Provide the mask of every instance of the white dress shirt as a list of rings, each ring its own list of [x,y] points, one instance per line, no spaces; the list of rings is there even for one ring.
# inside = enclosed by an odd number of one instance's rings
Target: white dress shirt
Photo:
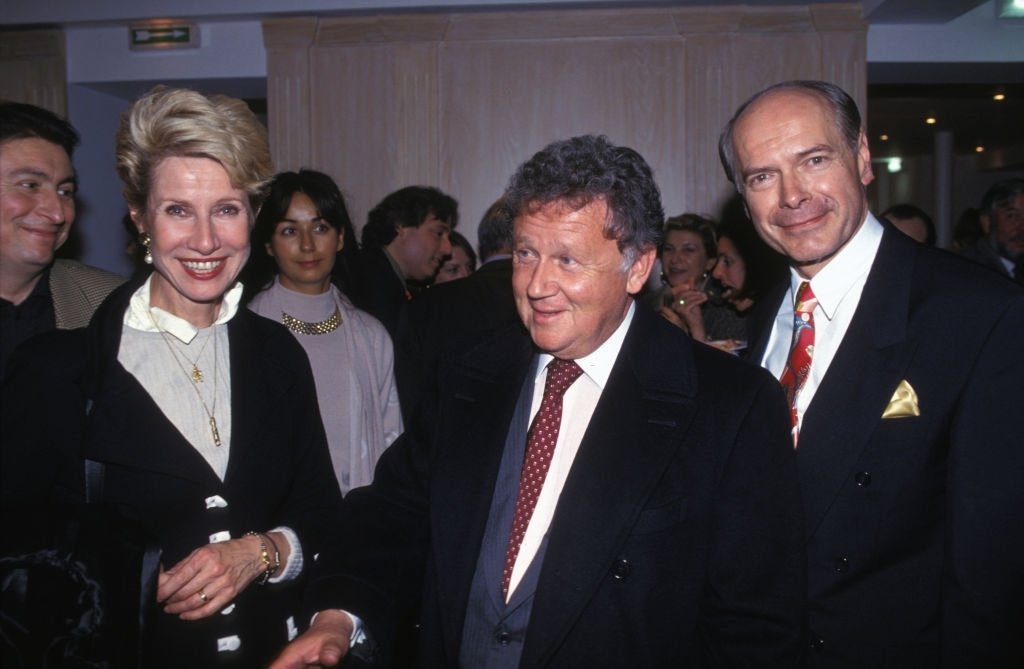
[[[575,361],[584,372],[564,393],[562,419],[551,463],[520,548],[510,579],[508,595],[512,594],[535,556],[550,526],[561,493],[582,440],[618,355],[635,312],[635,301],[629,308],[623,321],[607,340],[592,353]],[[554,356],[542,353],[539,358],[530,415],[530,423],[540,409],[547,372],[547,366]]]
[[[797,411],[797,432],[802,424],[803,417],[828,369],[856,311],[868,275],[881,241],[883,227],[869,212],[865,221],[853,237],[810,281],[811,288],[818,301],[813,313],[814,325],[814,349],[809,374],[796,399]],[[780,379],[788,359],[792,341],[795,297],[800,284],[807,280],[795,269],[791,269],[791,284],[787,299],[782,300],[761,365]]]

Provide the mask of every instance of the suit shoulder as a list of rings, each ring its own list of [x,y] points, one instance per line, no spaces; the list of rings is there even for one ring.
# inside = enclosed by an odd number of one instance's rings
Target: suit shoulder
[[[249,337],[262,353],[272,359],[276,358],[291,365],[299,361],[303,366],[308,366],[308,361],[304,350],[289,330],[282,324],[254,312],[246,308],[240,308],[235,317],[237,321],[239,334],[243,337]]]
[[[639,307],[634,317],[637,328],[635,342],[631,347],[633,357],[643,376],[656,385],[671,385],[683,388],[690,383],[697,392],[715,392],[725,388],[728,392],[778,384],[772,375],[761,368],[734,355],[693,340],[684,332],[661,317]]]
[[[1024,290],[1007,277],[952,252],[921,246],[915,265],[915,286],[918,296],[973,304],[977,307],[987,306],[1000,312],[1009,304],[1024,299]]]
[[[124,277],[113,272],[81,263],[77,261],[66,259],[56,259],[50,273],[55,273],[58,277],[65,276],[69,280],[78,285],[90,286],[100,289],[105,289],[108,293],[126,282]]]

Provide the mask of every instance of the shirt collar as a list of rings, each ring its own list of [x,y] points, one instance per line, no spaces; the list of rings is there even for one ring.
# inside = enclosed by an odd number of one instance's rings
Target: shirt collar
[[[200,330],[187,321],[158,307],[152,307],[150,301],[150,284],[153,276],[151,274],[139,289],[133,293],[124,318],[124,325],[143,332],[168,332],[184,343],[190,343]],[[225,324],[237,313],[243,289],[241,282],[236,282],[234,286],[228,290],[221,301],[218,317],[213,325]]]
[[[407,283],[403,272],[397,262],[389,252],[386,247],[381,247],[381,250],[391,266],[393,270],[400,280],[403,288],[407,288]]]
[[[810,281],[813,292],[824,315],[831,320],[843,299],[849,292],[869,271],[881,241],[883,230],[882,226],[869,211],[865,221],[851,239]],[[791,302],[795,299],[799,286],[806,280],[791,268]]]
[[[634,315],[636,307],[635,300],[631,300],[627,313],[623,320],[613,333],[591,354],[575,360],[583,371],[597,386],[603,390],[610,375],[611,370],[617,358]],[[541,375],[554,356],[547,353],[540,353],[535,381],[539,380]]]

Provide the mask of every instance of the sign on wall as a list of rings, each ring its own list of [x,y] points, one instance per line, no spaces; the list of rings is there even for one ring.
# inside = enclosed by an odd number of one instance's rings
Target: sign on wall
[[[199,48],[199,27],[196,23],[179,22],[175,23],[141,24],[129,26],[129,33],[130,49],[135,50],[158,50],[192,48]]]

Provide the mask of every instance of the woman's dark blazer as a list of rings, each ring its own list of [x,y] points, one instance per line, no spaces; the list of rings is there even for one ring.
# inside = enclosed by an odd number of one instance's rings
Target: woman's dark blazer
[[[134,377],[117,360],[124,312],[138,283],[117,289],[98,311],[87,330],[51,335],[34,342],[18,359],[4,394],[4,429],[10,425],[18,446],[15,452],[5,446],[4,467],[17,466],[18,477],[4,475],[4,501],[17,497],[52,502],[82,497],[84,458],[103,463],[104,476],[99,498],[140,519],[161,545],[164,567],[170,567],[223,531],[235,539],[250,531],[265,532],[283,525],[292,528],[300,539],[307,565],[319,548],[320,539],[341,501],[331,465],[308,361],[295,339],[281,326],[241,308],[228,324],[231,362],[232,431],[228,469],[222,482],[196,450],[186,441]],[[262,586],[252,583],[224,612],[202,621],[185,622],[160,611],[155,617],[153,666],[209,666],[226,663],[249,667],[262,666],[287,642],[289,630],[306,626],[296,614],[299,588],[295,582]],[[218,640],[236,635],[242,643],[237,650],[217,652]]]

